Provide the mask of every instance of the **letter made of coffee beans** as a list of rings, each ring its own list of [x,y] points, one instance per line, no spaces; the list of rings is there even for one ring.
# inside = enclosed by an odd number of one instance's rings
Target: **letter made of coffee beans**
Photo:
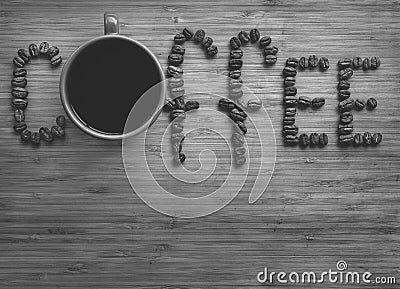
[[[167,79],[170,97],[162,109],[168,113],[169,111],[171,123],[171,141],[173,157],[173,161],[177,164],[183,163],[186,159],[186,155],[182,151],[182,143],[184,139],[183,128],[184,130],[183,122],[186,117],[186,112],[198,109],[200,105],[198,101],[192,100],[184,101],[185,93],[183,75],[183,69],[180,67],[184,61],[185,52],[184,43],[191,40],[201,45],[204,50],[207,57],[213,57],[217,55],[218,49],[216,45],[213,45],[213,39],[207,36],[204,30],[201,29],[194,32],[189,28],[185,27],[182,31],[174,36],[174,43],[171,49],[171,53],[168,57],[168,62],[167,75],[170,77]]]
[[[250,30],[250,32],[244,31],[240,31],[237,36],[234,36],[229,39],[230,53],[230,57],[228,63],[229,72],[228,73],[229,81],[228,85],[229,89],[229,96],[230,100],[220,99],[219,104],[220,109],[224,110],[234,122],[234,130],[233,135],[242,134],[243,136],[247,133],[247,128],[245,122],[247,115],[239,104],[240,100],[243,95],[242,85],[243,85],[241,69],[243,65],[243,47],[250,42],[250,43],[255,44],[264,51],[264,64],[268,66],[276,63],[277,59],[278,48],[271,45],[272,39],[268,36],[260,37],[260,33],[258,29],[255,28]],[[258,99],[250,99],[245,106],[248,111],[256,111],[262,107],[262,102]],[[244,164],[246,162],[244,146],[240,151],[244,153],[239,154],[234,152],[233,155],[234,163],[239,166]]]
[[[284,144],[292,146],[299,144],[303,148],[310,146],[318,146],[322,147],[328,145],[328,136],[325,132],[320,134],[316,133],[306,134],[308,133],[299,133],[299,128],[295,125],[296,107],[304,109],[311,107],[315,109],[322,107],[325,103],[325,98],[321,97],[317,97],[312,99],[310,97],[303,95],[297,97],[298,91],[296,87],[296,82],[297,70],[313,69],[317,67],[322,71],[326,71],[329,67],[329,59],[325,57],[318,58],[315,54],[310,56],[297,58],[293,57],[288,58],[282,71],[284,91],[283,100],[283,104],[285,107],[285,111],[283,117],[283,129],[282,131]],[[273,47],[267,46],[264,50],[274,51]]]
[[[38,132],[32,132],[28,127],[26,122],[25,111],[28,105],[28,97],[29,93],[26,88],[27,84],[27,71],[25,67],[33,58],[42,57],[49,59],[52,66],[58,66],[62,63],[62,58],[59,53],[59,48],[55,46],[50,46],[48,42],[42,42],[39,46],[35,44],[30,44],[27,49],[18,49],[16,58],[15,56],[13,60],[15,68],[13,72],[13,77],[11,81],[12,90],[11,91],[11,104],[14,110],[14,124],[13,128],[15,132],[19,134],[22,142],[25,143],[30,143],[36,146],[40,145],[41,140],[48,143],[53,142],[54,138],[63,138],[65,134],[65,126],[66,122],[65,117],[61,115],[56,118],[55,124],[51,129],[47,127],[41,127]]]
[[[359,70],[361,67],[364,71],[372,69],[377,69],[381,63],[380,57],[365,58],[363,59],[357,56],[352,59],[348,58],[341,58],[338,62],[337,67],[338,65],[338,102],[339,100],[338,108],[339,116],[338,137],[338,143],[341,145],[348,145],[352,144],[355,146],[360,146],[361,144],[368,145],[378,145],[382,140],[382,133],[371,133],[369,132],[352,134],[354,129],[352,124],[354,117],[352,110],[354,109],[359,111],[365,108],[372,110],[377,107],[377,100],[374,98],[369,98],[367,101],[359,98],[355,99],[351,99],[350,84],[351,77],[353,76],[354,70]]]

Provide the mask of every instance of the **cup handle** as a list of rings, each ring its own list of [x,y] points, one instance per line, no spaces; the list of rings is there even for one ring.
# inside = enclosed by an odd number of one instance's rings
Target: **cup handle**
[[[115,34],[119,34],[119,19],[117,15],[113,13],[109,13],[108,12],[104,13],[104,34],[106,35]]]

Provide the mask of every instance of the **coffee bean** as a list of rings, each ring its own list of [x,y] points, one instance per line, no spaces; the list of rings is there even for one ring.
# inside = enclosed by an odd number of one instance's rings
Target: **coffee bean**
[[[285,135],[284,139],[284,143],[288,145],[295,145],[299,143],[299,140],[297,136],[295,135]]]
[[[250,41],[250,37],[248,33],[245,31],[240,31],[238,35],[238,37],[241,42],[242,43],[246,43]]]
[[[321,97],[316,97],[318,98],[314,98],[312,101],[312,107],[317,108],[318,108],[322,107],[325,103],[325,99]]]
[[[176,98],[181,97],[185,95],[185,91],[184,87],[181,86],[181,87],[172,88],[170,91],[170,92],[172,96],[172,98]]]
[[[14,124],[13,128],[15,132],[20,133],[26,129],[27,128],[27,124],[24,122],[18,122]]]
[[[288,58],[286,61],[286,66],[291,66],[289,67],[297,68],[299,63],[299,60],[296,58],[290,57],[292,58]]]
[[[213,43],[213,39],[210,37],[205,37],[202,42],[203,43],[201,43],[204,48],[206,48],[211,47],[211,46]]]
[[[177,54],[184,55],[185,53],[185,49],[182,45],[176,44],[172,46],[171,50],[171,54]]]
[[[25,77],[14,77],[11,82],[12,87],[18,87],[22,88],[26,87],[27,83],[27,81]]]
[[[234,147],[233,153],[234,151],[234,155],[239,156],[244,155],[246,153],[246,149],[242,146],[240,147]]]
[[[175,104],[175,108],[177,109],[184,110],[185,106],[185,102],[183,97],[176,97],[174,100]]]
[[[353,120],[353,114],[349,112],[344,112],[340,114],[340,122],[343,124],[348,124],[352,122]]]
[[[17,52],[18,56],[23,59],[25,63],[28,63],[30,60],[30,56],[29,52],[25,49],[19,49]]]
[[[247,128],[244,123],[245,122],[237,121],[236,120],[236,124],[235,128],[244,134],[248,133],[247,132]]]
[[[168,78],[168,86],[171,88],[182,87],[184,84],[184,80],[180,77],[172,77]]]
[[[184,59],[182,55],[180,54],[170,54],[168,57],[168,61],[170,65],[177,66],[178,66],[183,63]]]
[[[370,69],[371,67],[371,62],[369,58],[365,58],[363,61],[363,69],[366,70]]]
[[[240,166],[242,166],[246,161],[246,159],[244,155],[238,155],[240,156],[236,156],[234,159],[235,165]]]
[[[194,35],[194,41],[199,43],[202,42],[205,37],[205,31],[201,29],[199,30],[197,30]]]
[[[367,101],[366,105],[368,110],[372,110],[376,108],[377,106],[377,100],[374,98],[369,98]]]
[[[28,104],[28,101],[24,99],[14,98],[11,102],[13,107],[16,109],[18,109],[25,110]]]
[[[237,37],[232,37],[230,40],[230,45],[232,49],[237,49],[241,46],[241,42],[239,38]]]
[[[174,133],[172,134],[171,135],[171,142],[172,144],[177,143],[182,143],[185,139],[185,134],[181,133]]]
[[[62,60],[62,59],[61,55],[58,54],[56,55],[50,59],[51,65],[55,66],[59,66],[61,64]]]
[[[296,135],[298,132],[298,127],[295,125],[284,125],[282,131],[284,135]]]
[[[242,87],[242,83],[241,79],[237,78],[239,79],[233,79],[233,78],[229,80],[229,87],[232,88],[240,88]]]
[[[230,53],[230,58],[235,59],[239,59],[243,57],[243,51],[239,49],[233,49],[235,50],[231,50]]]
[[[199,102],[198,102],[194,100],[188,100],[185,104],[185,111],[189,111],[191,110],[198,109],[199,107]]]
[[[39,54],[39,49],[37,45],[35,44],[30,44],[28,48],[29,52],[31,57],[34,58],[38,56]]]
[[[250,39],[252,43],[253,43],[257,42],[260,38],[260,33],[258,29],[254,28],[255,29],[251,29],[250,32]]]
[[[260,38],[259,43],[260,48],[264,48],[270,45],[271,43],[271,38],[268,36],[264,36]]]
[[[299,60],[299,67],[302,71],[303,70],[309,67],[308,59],[304,58],[306,57],[301,57]]]
[[[186,115],[184,110],[182,109],[174,109],[170,114],[170,120],[172,121],[177,118],[178,120],[182,120],[186,118]]]
[[[338,128],[339,134],[351,134],[353,131],[353,125],[351,124],[339,124]]]
[[[175,77],[179,77],[183,74],[183,70],[180,68],[175,66],[169,65],[171,66],[168,66],[167,70],[167,74],[170,76]]]
[[[180,122],[176,121],[172,123],[171,128],[171,132],[174,133],[181,133],[183,130],[183,124]]]
[[[293,118],[296,114],[296,108],[294,107],[289,107],[285,108],[285,116],[293,116]]]
[[[179,33],[175,35],[174,38],[174,42],[177,44],[183,44],[185,42],[186,38],[183,34]]]
[[[329,141],[328,137],[326,133],[323,133],[319,135],[319,145],[321,146],[325,146],[327,145]]]
[[[356,69],[360,68],[362,65],[362,58],[360,57],[354,57],[353,60],[352,65],[353,63],[353,68]]]
[[[298,101],[296,97],[294,96],[284,96],[284,97],[283,101],[286,106],[296,106]]]
[[[279,51],[277,47],[273,46],[268,46],[264,48],[264,54],[267,55],[276,55],[278,52]]]
[[[328,58],[324,57],[321,57],[319,60],[319,68],[323,71],[327,70],[329,67],[329,62]]]
[[[300,135],[299,138],[299,145],[303,147],[308,146],[310,143],[310,139],[308,135],[304,133]]]
[[[174,158],[174,162],[178,164],[180,163],[181,164],[185,161],[186,157],[184,153],[179,153],[175,155]]]
[[[292,87],[285,87],[284,90],[284,95],[289,96],[295,96],[297,93],[297,88],[294,86],[290,86]]]
[[[53,58],[55,56],[59,54],[59,48],[55,46],[51,46],[48,51],[48,54],[49,58]]]
[[[319,63],[318,57],[314,56],[316,55],[312,55],[308,57],[310,58],[308,60],[309,64],[309,67],[312,69],[317,67],[318,65],[318,61]]]
[[[351,78],[353,74],[353,70],[350,68],[345,68],[341,70],[340,70],[338,74],[339,80],[347,80]]]
[[[340,134],[338,138],[339,144],[343,145],[347,145],[352,143],[354,142],[354,138],[352,134],[342,134],[341,136]]]
[[[348,99],[350,96],[350,91],[348,90],[339,90],[338,95],[338,97],[340,101],[343,100]]]
[[[247,109],[251,111],[255,111],[259,110],[262,106],[262,101],[258,99],[250,99],[249,101],[248,99],[247,105]]]
[[[317,133],[311,133],[310,136],[310,145],[314,146],[319,144],[319,134]]]
[[[172,146],[172,151],[177,154],[182,152],[182,143],[173,143]]]
[[[241,71],[237,69],[235,70],[233,70],[229,71],[228,76],[231,78],[235,79],[239,79],[241,76]]]
[[[231,143],[236,147],[241,147],[244,143],[245,140],[243,135],[241,133],[235,132],[232,135],[231,139]]]
[[[265,58],[265,63],[269,65],[273,64],[277,62],[277,57],[274,55],[266,55]]]
[[[49,143],[53,141],[54,139],[53,135],[50,129],[46,127],[42,127],[39,129],[39,133],[42,140]]]
[[[338,89],[341,90],[346,90],[350,88],[350,82],[349,82],[345,80],[340,80],[338,84]]]
[[[225,98],[221,98],[219,101],[218,106],[219,104],[220,109],[227,111],[231,111],[232,109],[236,108],[236,107],[235,103],[230,100],[229,100]]]
[[[354,108],[355,103],[353,99],[349,98],[344,100],[340,102],[339,101],[338,107],[340,111],[349,111]]]
[[[381,143],[382,139],[382,134],[380,133],[374,133],[372,136],[372,143],[373,145],[377,145]]]
[[[14,112],[14,118],[16,122],[24,122],[25,118],[25,116],[24,111],[20,109],[16,109]]]
[[[237,70],[241,68],[243,64],[243,63],[242,59],[230,59],[229,62],[229,68],[233,70]]]
[[[370,60],[371,69],[378,69],[376,68],[380,67],[381,62],[379,57],[372,57]]]
[[[14,77],[24,77],[28,74],[27,73],[26,69],[22,68],[17,68],[13,70],[13,73]]]
[[[31,136],[31,132],[27,129],[26,129],[20,133],[21,140],[24,142],[26,142],[30,140]]]
[[[349,58],[343,58],[338,61],[338,63],[339,69],[348,68],[350,68],[352,65],[352,60]]]
[[[283,76],[286,77],[295,77],[297,74],[297,72],[295,68],[289,66],[285,66],[283,70]]]
[[[64,138],[65,134],[65,130],[60,126],[55,125],[57,126],[52,126],[51,131],[52,135],[55,137],[60,138]]]
[[[50,46],[48,42],[44,41],[45,42],[40,43],[39,48],[39,54],[46,55],[47,55],[49,50]]]
[[[360,99],[356,99],[354,104],[355,108],[355,109],[360,110],[364,109],[364,108],[366,104],[364,100]]]
[[[185,37],[186,40],[190,40],[194,35],[193,31],[190,29],[189,28],[185,27],[182,32],[182,33]]]
[[[365,145],[370,145],[372,142],[372,137],[371,133],[367,132],[365,132],[363,136],[363,140]]]
[[[31,133],[31,137],[30,139],[32,144],[36,146],[40,145],[41,140],[40,135],[38,132],[33,132]]]
[[[213,45],[211,45],[211,46],[207,48],[206,52],[209,57],[214,57],[216,54],[217,56],[218,50],[217,46]]]
[[[229,93],[229,97],[232,99],[237,99],[243,96],[243,92],[241,88],[233,88],[231,89],[230,89]]]
[[[64,116],[62,115],[60,115],[56,117],[56,124],[61,127],[64,128],[65,128],[66,124],[66,120]]]
[[[358,134],[355,134],[353,138],[354,144],[354,145],[358,145],[357,146],[363,143],[363,135],[359,134],[361,133],[356,133]]]
[[[11,90],[11,95],[15,98],[21,99],[25,99],[28,95],[29,94],[27,90],[25,88],[19,87],[14,87],[12,91]]]
[[[298,104],[304,107],[307,107],[311,105],[312,101],[309,97],[305,96],[300,96],[298,99]]]
[[[287,87],[294,86],[295,84],[295,77],[286,77],[284,81],[284,86]]]
[[[235,108],[231,110],[229,114],[230,117],[233,121],[238,122],[236,121],[244,122],[247,117],[247,114],[244,112],[239,110]]]
[[[293,125],[295,123],[295,119],[294,116],[285,116],[283,119],[283,125]]]
[[[16,67],[21,68],[25,66],[25,62],[21,57],[17,56],[18,57],[14,57],[13,62]]]

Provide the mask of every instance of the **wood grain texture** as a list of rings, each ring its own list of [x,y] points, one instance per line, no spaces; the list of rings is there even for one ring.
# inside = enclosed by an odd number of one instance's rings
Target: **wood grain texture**
[[[352,270],[369,271],[376,276],[396,276],[400,283],[399,203],[400,136],[399,132],[400,56],[400,1],[390,1],[282,1],[277,0],[217,1],[41,1],[4,0],[0,4],[0,288],[257,288],[256,274],[265,266],[275,271],[322,271],[335,268],[337,260],[345,259]],[[328,132],[331,143],[323,149],[304,149],[283,147],[280,134],[276,133],[277,153],[275,171],[269,186],[261,199],[251,206],[247,202],[250,187],[245,187],[235,200],[221,211],[200,219],[187,220],[167,217],[149,208],[133,192],[127,180],[123,167],[120,142],[103,141],[87,136],[68,121],[66,140],[35,148],[22,144],[12,130],[13,121],[10,100],[11,61],[19,48],[46,40],[57,45],[65,59],[85,41],[102,33],[102,15],[107,10],[120,15],[122,33],[142,42],[154,52],[165,68],[173,35],[186,26],[196,29],[203,28],[219,47],[217,59],[206,59],[194,44],[188,44],[184,65],[185,72],[212,72],[226,74],[230,38],[243,29],[259,28],[262,34],[269,34],[280,50],[277,65],[267,69],[262,65],[260,50],[250,46],[245,49],[243,80],[264,102],[276,131],[280,132],[282,115],[282,84],[281,71],[286,57],[315,54],[331,59],[331,68],[326,72],[300,72],[297,78],[300,94],[327,97],[327,104],[322,110],[300,112],[296,120],[304,131]],[[366,72],[357,71],[352,79],[352,93],[363,98],[375,96],[379,104],[375,111],[356,113],[354,125],[357,131],[381,131],[385,137],[380,147],[340,148],[334,142],[337,122],[336,73],[335,61],[342,56],[381,56],[382,64],[379,70]],[[61,68],[51,69],[47,61],[39,60],[29,66],[29,106],[26,118],[33,129],[52,124],[56,116],[64,112],[59,97],[58,84]],[[194,160],[198,152],[194,136],[186,148]],[[362,288],[357,285],[323,284],[319,288]],[[155,167],[167,186],[173,181]],[[219,184],[208,183],[202,191],[207,192]],[[177,193],[182,193],[177,186],[173,186]]]

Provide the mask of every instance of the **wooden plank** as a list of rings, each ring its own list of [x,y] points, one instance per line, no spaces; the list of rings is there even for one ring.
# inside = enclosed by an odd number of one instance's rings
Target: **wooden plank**
[[[376,276],[399,276],[399,125],[400,1],[273,1],[249,0],[240,2],[224,1],[85,1],[35,1],[9,0],[0,2],[0,164],[0,288],[248,288],[257,286],[256,274],[265,266],[274,271],[321,271],[335,268],[338,260],[346,260],[351,270],[370,271]],[[154,52],[165,68],[173,36],[185,26],[204,29],[218,47],[219,53],[215,59],[207,59],[196,45],[188,42],[184,65],[185,73],[208,72],[226,75],[230,38],[243,29],[259,28],[262,34],[269,34],[280,51],[277,64],[267,69],[262,62],[262,54],[258,48],[249,45],[245,48],[243,82],[262,99],[276,132],[277,155],[274,174],[267,190],[254,205],[246,203],[256,171],[251,167],[249,180],[235,200],[221,211],[203,218],[190,220],[167,217],[149,208],[132,190],[126,177],[122,161],[121,143],[98,140],[86,135],[68,121],[65,140],[35,148],[22,144],[12,130],[13,120],[10,99],[11,61],[18,48],[45,40],[58,46],[65,60],[82,43],[102,33],[102,15],[107,10],[120,15],[122,33],[142,42]],[[280,133],[282,114],[282,70],[286,57],[311,55],[328,56],[332,67],[326,72],[299,72],[297,79],[299,95],[325,96],[328,102],[322,109],[301,111],[295,119],[303,132],[328,132],[330,143],[326,148],[305,149],[284,147]],[[352,81],[352,96],[366,98],[376,96],[379,108],[372,112],[356,112],[354,124],[357,131],[380,131],[385,137],[380,147],[342,148],[335,144],[337,119],[336,62],[340,57],[356,55],[364,57],[381,56],[382,66],[376,71],[356,71]],[[57,89],[61,68],[51,69],[47,61],[38,60],[29,65],[29,106],[26,118],[33,129],[52,124],[56,116],[63,113]],[[220,165],[210,181],[195,187],[194,193],[168,175],[162,167],[154,137],[147,142],[152,169],[163,185],[178,194],[194,196],[215,190],[228,174],[225,165]],[[194,133],[185,140],[189,169],[197,169],[201,135]],[[207,141],[226,164],[226,147],[211,136]],[[167,116],[163,114],[152,130],[155,136],[165,128]],[[212,114],[193,115],[192,121],[214,121]],[[204,97],[203,106],[215,107],[215,102]],[[342,284],[323,284],[331,288],[343,288]],[[229,131],[230,127],[224,122],[220,131]],[[253,141],[255,136],[250,133],[249,140]]]

